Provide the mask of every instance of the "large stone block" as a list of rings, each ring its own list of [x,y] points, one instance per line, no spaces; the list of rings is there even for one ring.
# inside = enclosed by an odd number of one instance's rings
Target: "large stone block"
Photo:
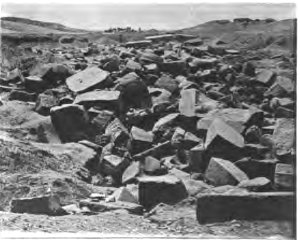
[[[265,192],[261,193],[239,193],[217,194],[204,194],[198,195],[197,206],[197,220],[202,224],[207,223],[229,221],[234,219],[239,220],[295,220],[296,215],[295,206],[296,202],[294,194],[291,192]]]
[[[144,206],[147,209],[149,209],[160,203],[174,204],[182,200],[188,196],[187,190],[181,180],[176,177],[172,175],[164,175],[162,176],[143,176],[138,178],[139,184],[139,198],[140,204]]]
[[[54,215],[61,214],[61,208],[59,198],[56,196],[42,196],[40,197],[25,198],[13,199],[11,202],[11,212],[18,213],[22,213],[41,214]]]

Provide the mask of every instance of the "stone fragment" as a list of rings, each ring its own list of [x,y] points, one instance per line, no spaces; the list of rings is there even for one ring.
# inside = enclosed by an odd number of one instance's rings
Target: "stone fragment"
[[[117,210],[121,209],[126,210],[130,213],[140,215],[143,213],[143,207],[140,205],[134,203],[118,201],[116,202],[107,202],[103,201],[97,202],[93,202],[90,200],[81,200],[79,204],[79,205],[81,208],[86,207],[92,211],[97,212],[103,212]]]
[[[160,172],[161,168],[161,164],[159,160],[153,157],[149,156],[147,156],[144,161],[143,168],[143,169],[147,174],[151,175],[155,175]]]
[[[115,81],[116,85],[114,89],[120,91],[121,93],[120,97],[125,111],[131,107],[136,108],[146,108],[151,106],[151,99],[148,90],[147,86],[145,84],[136,73],[132,72],[131,72],[120,78]]]
[[[59,102],[58,98],[52,94],[40,93],[37,98],[35,107],[35,111],[42,115],[47,116],[50,114],[50,109],[53,107],[57,106]]]
[[[135,180],[136,178],[140,173],[140,162],[136,161],[137,162],[132,162],[126,169],[123,173],[122,178],[122,183],[124,184],[129,183]]]
[[[256,74],[256,81],[265,85],[268,86],[272,85],[275,79],[275,73],[271,70],[266,69],[263,69],[259,70]]]
[[[115,191],[112,195],[108,197],[109,199],[107,200],[112,201],[117,201],[128,202],[138,204],[138,202],[137,200],[132,194],[126,187],[121,187]]]
[[[248,178],[246,174],[232,163],[229,161],[217,158],[211,158],[211,159],[205,173],[205,178],[215,186],[230,185],[236,185],[242,181],[244,180],[248,180]]]
[[[172,93],[176,92],[179,88],[178,84],[174,79],[167,75],[163,75],[155,82],[154,86],[158,88],[162,88],[167,90],[168,91]]]

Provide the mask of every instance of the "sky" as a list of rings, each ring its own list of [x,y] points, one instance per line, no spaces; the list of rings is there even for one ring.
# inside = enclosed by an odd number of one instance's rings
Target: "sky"
[[[189,4],[110,4],[61,4],[55,3],[49,4],[25,3],[27,4],[6,3],[1,5],[1,17],[8,16],[22,17],[37,20],[60,23],[70,27],[92,30],[103,30],[112,27],[123,27],[130,26],[136,29],[140,27],[143,29],[150,29],[152,28],[164,30],[177,29],[194,26],[211,20],[230,19],[241,17],[247,17],[257,19],[273,18],[279,20],[297,17],[294,3],[269,4],[265,3],[245,3],[211,4],[203,3],[197,4],[193,3]]]

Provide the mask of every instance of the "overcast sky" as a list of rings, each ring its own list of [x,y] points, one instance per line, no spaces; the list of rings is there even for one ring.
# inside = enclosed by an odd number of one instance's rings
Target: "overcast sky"
[[[149,28],[164,29],[178,29],[186,27],[191,27],[211,20],[226,19],[231,19],[239,17],[259,18],[262,19],[267,18],[286,19],[295,17],[295,5],[286,3],[280,4],[239,3],[223,4],[207,4],[203,3],[199,4],[154,4],[130,5],[110,4],[100,5],[40,4],[7,4],[2,4],[1,12],[1,16],[12,16],[28,18],[36,20],[55,22],[71,27],[94,30],[102,30],[111,27],[121,27],[130,26],[134,28],[151,29]]]

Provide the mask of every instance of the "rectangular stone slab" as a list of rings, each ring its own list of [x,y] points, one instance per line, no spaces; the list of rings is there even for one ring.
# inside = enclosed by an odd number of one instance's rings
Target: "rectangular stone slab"
[[[295,217],[295,195],[291,192],[264,192],[262,193],[243,193],[220,194],[198,195],[197,206],[197,210],[196,210],[198,222],[202,224],[207,223],[229,221],[234,219],[239,220],[293,220]]]

